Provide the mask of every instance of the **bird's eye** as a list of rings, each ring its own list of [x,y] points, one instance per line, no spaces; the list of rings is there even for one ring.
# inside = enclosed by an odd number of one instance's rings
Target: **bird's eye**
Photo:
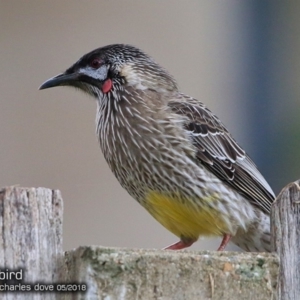
[[[90,65],[92,68],[97,69],[101,66],[102,62],[100,59],[96,58],[95,58],[91,60]]]

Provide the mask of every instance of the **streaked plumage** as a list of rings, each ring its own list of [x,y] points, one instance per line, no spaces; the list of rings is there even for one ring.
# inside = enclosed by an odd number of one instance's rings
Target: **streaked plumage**
[[[173,77],[150,57],[137,48],[127,45],[111,45],[92,51],[84,56],[63,74],[57,76],[45,82],[40,89],[61,85],[68,85],[78,87],[97,99],[97,132],[103,154],[111,169],[122,186],[165,227],[179,237],[182,241],[170,247],[170,249],[179,249],[189,246],[201,236],[224,236],[221,249],[225,247],[230,237],[233,242],[247,251],[270,251],[270,236],[269,214],[274,195],[270,187],[247,154],[236,142],[218,118],[199,101],[180,93]]]

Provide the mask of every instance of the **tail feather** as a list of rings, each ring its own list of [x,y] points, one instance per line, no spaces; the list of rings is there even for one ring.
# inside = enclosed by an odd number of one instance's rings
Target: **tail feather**
[[[232,237],[231,241],[239,247],[245,251],[250,252],[271,252],[271,246],[270,223],[270,216],[260,211],[257,214],[257,219],[249,225],[248,230],[246,231],[242,229],[237,231],[236,235]]]

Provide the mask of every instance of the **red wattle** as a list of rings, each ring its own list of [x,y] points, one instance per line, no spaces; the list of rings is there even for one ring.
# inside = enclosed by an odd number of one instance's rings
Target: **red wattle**
[[[111,79],[107,79],[103,84],[102,87],[102,91],[103,93],[107,93],[111,90],[112,86],[112,81]]]

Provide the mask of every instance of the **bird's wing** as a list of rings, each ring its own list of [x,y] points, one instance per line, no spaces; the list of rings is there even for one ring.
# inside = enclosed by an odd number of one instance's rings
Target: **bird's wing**
[[[200,102],[192,98],[188,98],[182,95],[182,99],[169,102],[169,106],[173,112],[182,116],[186,117],[185,129],[190,133],[193,142],[197,149],[196,158],[201,163],[210,171],[220,179],[228,184],[241,194],[247,198],[251,203],[265,212],[270,213],[271,205],[275,198],[275,196],[271,188],[248,155],[245,152],[236,142],[218,118]]]

